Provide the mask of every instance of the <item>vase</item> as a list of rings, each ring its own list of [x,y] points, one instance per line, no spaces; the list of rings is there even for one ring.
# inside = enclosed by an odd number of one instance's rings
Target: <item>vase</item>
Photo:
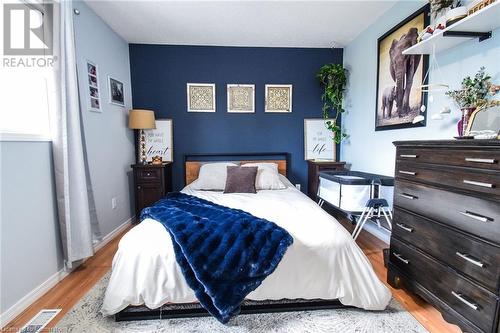
[[[475,107],[471,107],[471,108],[461,108],[462,114],[460,121],[457,124],[458,135],[461,137],[465,136],[469,120],[472,113],[476,108]]]

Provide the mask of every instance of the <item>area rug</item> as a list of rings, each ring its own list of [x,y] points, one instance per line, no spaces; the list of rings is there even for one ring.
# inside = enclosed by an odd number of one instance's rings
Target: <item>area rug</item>
[[[260,332],[287,333],[359,333],[426,332],[419,322],[406,311],[394,298],[385,311],[372,312],[351,308],[342,309],[256,314],[241,315],[232,319],[227,325],[223,325],[213,318],[207,317],[138,321],[132,322],[115,322],[113,317],[103,317],[100,311],[105,290],[108,283],[110,272],[99,282],[58,322],[54,331],[59,332],[93,332],[128,333],[145,332],[177,333],[192,332],[248,333]]]

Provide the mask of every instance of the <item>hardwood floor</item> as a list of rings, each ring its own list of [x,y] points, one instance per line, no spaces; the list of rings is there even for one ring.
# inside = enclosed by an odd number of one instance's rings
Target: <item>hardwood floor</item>
[[[15,332],[24,325],[43,308],[61,308],[62,310],[56,318],[48,325],[44,331],[48,331],[102,278],[111,267],[112,259],[120,239],[127,229],[97,252],[95,256],[86,261],[80,268],[74,271],[2,329],[3,332]],[[403,289],[395,290],[386,283],[395,298],[431,333],[456,333],[461,332],[459,328],[444,321],[439,312],[433,307],[417,296],[408,293]],[[372,235],[363,231],[358,238],[358,243],[371,262],[379,278],[385,283],[387,271],[384,267],[382,249],[388,246]],[[336,217],[348,230],[352,231],[353,225],[343,217]]]

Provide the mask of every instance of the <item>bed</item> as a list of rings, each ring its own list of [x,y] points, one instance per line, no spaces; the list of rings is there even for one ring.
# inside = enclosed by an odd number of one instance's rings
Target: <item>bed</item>
[[[388,289],[378,279],[369,261],[344,227],[304,194],[295,188],[286,177],[288,168],[288,153],[269,154],[187,155],[185,162],[185,186],[182,192],[228,207],[244,210],[257,217],[264,218],[283,228],[293,237],[293,241],[274,272],[265,279],[261,285],[246,297],[251,301],[304,300],[327,300],[339,302],[345,306],[352,306],[368,310],[384,310],[392,297]],[[162,224],[152,219],[145,219],[123,236],[113,262],[112,271],[101,311],[105,315],[123,314],[124,310],[133,306],[145,306],[150,309],[157,309],[166,304],[191,304],[198,300],[187,284],[175,258],[171,237]],[[286,188],[279,190],[263,190],[253,194],[243,193],[225,194],[221,192],[194,190],[191,184],[197,177],[200,166],[208,160],[250,162],[266,160],[278,165],[280,179]],[[274,158],[281,154],[282,158]]]

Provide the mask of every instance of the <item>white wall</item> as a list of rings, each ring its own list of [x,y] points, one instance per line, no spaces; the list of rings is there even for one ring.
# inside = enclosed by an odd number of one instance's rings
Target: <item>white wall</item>
[[[344,49],[344,65],[349,69],[350,73],[346,99],[346,107],[347,113],[343,117],[343,125],[349,137],[341,146],[341,159],[352,164],[352,169],[387,175],[394,175],[395,149],[392,142],[398,140],[450,139],[457,134],[456,125],[460,115],[453,102],[442,93],[434,93],[434,102],[428,104],[428,118],[426,127],[383,131],[375,132],[375,110],[377,63],[377,39],[391,28],[425,4],[425,1],[400,1],[372,25],[362,33]],[[457,47],[438,54],[437,59],[444,81],[456,90],[459,86],[463,76],[472,75],[483,65],[492,76],[497,84],[500,80],[500,28],[492,32],[494,37],[480,43],[476,40],[467,42]],[[452,115],[444,120],[438,121],[429,119],[431,114],[439,111],[445,105],[452,107]],[[440,78],[431,72],[429,81],[442,83]]]
[[[4,325],[64,276],[61,272],[63,265],[58,226],[52,160],[51,142],[0,142],[1,158],[0,165],[1,189],[0,256],[0,328]],[[75,26],[77,57],[80,76],[84,70],[84,59],[90,59],[99,65],[99,81],[102,97],[103,113],[92,113],[83,108],[83,122],[85,131],[91,178],[93,184],[99,222],[102,234],[106,236],[133,216],[129,183],[130,166],[134,161],[134,144],[132,131],[127,129],[126,122],[127,113],[132,104],[130,85],[130,69],[127,43],[116,34],[95,14],[82,2],[76,2],[75,7],[79,9],[81,14],[75,17]],[[107,74],[112,75],[125,83],[125,108],[108,104]],[[111,197],[117,197],[118,205],[115,210],[111,209]],[[87,85],[82,84],[80,88],[82,95]]]

